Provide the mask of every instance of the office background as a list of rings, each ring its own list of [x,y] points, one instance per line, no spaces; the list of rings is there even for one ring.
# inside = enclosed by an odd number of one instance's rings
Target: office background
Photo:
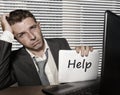
[[[2,13],[7,13],[13,10],[18,9],[26,9],[31,11],[35,16],[38,22],[39,20],[41,24],[41,29],[44,36],[44,37],[49,38],[66,38],[71,48],[74,49],[75,46],[85,45],[92,46],[100,52],[99,68],[98,72],[98,76],[100,76],[101,72],[102,54],[103,33],[104,25],[104,14],[105,10],[111,10],[119,15],[120,13],[120,1],[118,0],[0,0],[0,15],[4,14]],[[20,45],[15,39],[14,42],[12,50],[15,50],[21,47],[23,45]],[[1,26],[0,28],[0,37],[2,33],[2,31]]]

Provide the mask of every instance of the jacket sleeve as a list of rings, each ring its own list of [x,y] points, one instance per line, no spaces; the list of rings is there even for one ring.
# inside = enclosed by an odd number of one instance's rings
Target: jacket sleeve
[[[11,77],[12,77],[11,74],[12,71],[11,70],[9,61],[10,63],[10,57],[12,44],[7,42],[3,41],[0,40],[0,89],[6,88],[7,87],[11,85],[12,83],[13,85],[13,81]]]

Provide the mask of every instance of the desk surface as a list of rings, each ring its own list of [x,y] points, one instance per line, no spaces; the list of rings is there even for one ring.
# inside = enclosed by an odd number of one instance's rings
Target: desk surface
[[[0,90],[0,95],[45,95],[42,91],[42,89],[45,87],[43,86],[25,86],[21,87],[10,87],[6,89]],[[93,84],[96,84],[94,85],[98,84],[99,87],[99,83],[100,79],[96,79],[98,80],[88,81],[87,81],[72,83],[68,83],[74,86],[72,89],[76,89],[77,87],[82,88],[88,87],[89,86]]]
[[[39,86],[29,86],[27,87],[12,87],[5,89],[4,89],[0,91],[0,95],[46,95],[41,91],[43,87]]]

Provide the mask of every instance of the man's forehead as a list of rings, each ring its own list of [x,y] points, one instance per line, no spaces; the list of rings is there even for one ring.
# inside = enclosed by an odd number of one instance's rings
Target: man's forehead
[[[35,19],[33,19],[29,17],[29,18],[24,19],[20,22],[16,22],[14,25],[10,25],[15,28],[15,27],[20,26],[18,27],[22,26],[25,27],[30,26],[35,24],[37,23],[33,20]]]
[[[26,31],[31,27],[37,23],[33,20],[35,19],[29,18],[27,18],[25,19],[20,22],[18,22],[11,26],[13,30],[15,33],[19,33],[25,31]]]

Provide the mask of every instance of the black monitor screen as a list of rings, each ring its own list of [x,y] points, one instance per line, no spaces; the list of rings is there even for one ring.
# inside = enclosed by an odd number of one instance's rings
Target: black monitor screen
[[[104,31],[103,48],[103,55],[102,59],[103,58],[102,62],[103,62],[102,66],[101,85],[101,92],[102,94],[100,95],[118,95],[119,92],[119,95],[120,95],[120,17],[116,14],[111,11],[107,10],[105,13],[104,26]]]

